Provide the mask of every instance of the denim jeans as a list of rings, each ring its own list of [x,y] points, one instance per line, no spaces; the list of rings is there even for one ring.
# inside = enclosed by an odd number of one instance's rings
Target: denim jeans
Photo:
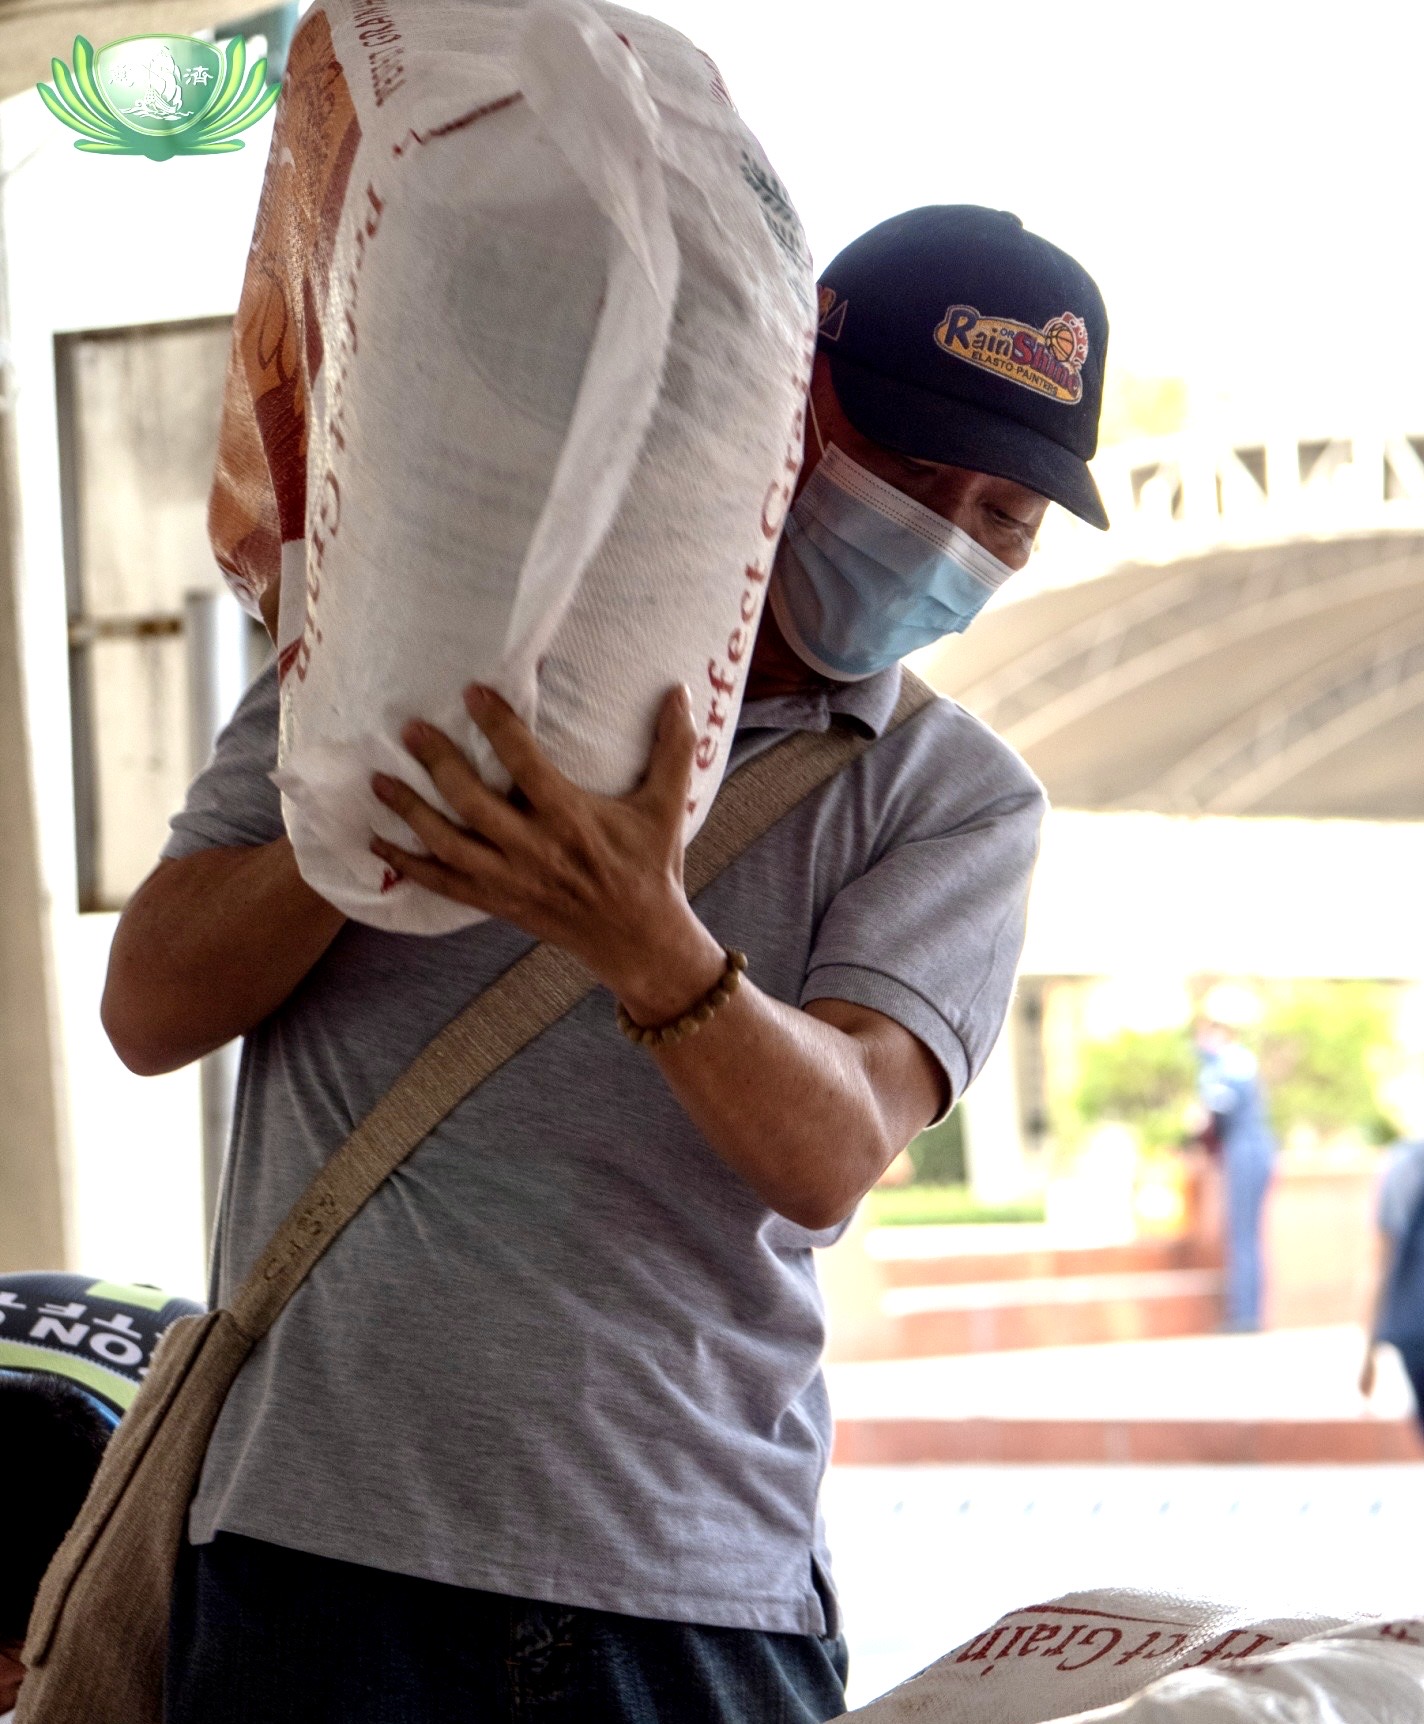
[[[1396,1343],[1400,1358],[1414,1394],[1416,1421],[1424,1432],[1424,1343]]]
[[[1237,1147],[1228,1143],[1223,1154],[1226,1204],[1226,1328],[1249,1333],[1261,1327],[1263,1288],[1262,1214],[1273,1171],[1273,1156],[1269,1147],[1248,1143]]]
[[[174,1590],[165,1703],[165,1724],[528,1724],[818,1724],[843,1712],[847,1656],[843,1638],[702,1626],[543,1603],[436,1583],[301,1553],[222,1533],[210,1545],[182,1548]]]

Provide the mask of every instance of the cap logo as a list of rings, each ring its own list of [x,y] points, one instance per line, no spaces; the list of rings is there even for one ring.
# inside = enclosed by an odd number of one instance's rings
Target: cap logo
[[[1074,405],[1082,399],[1081,369],[1090,349],[1085,321],[1068,311],[1048,321],[1041,330],[1012,319],[982,316],[976,308],[953,304],[935,331],[935,341],[946,353],[1063,404]]]
[[[818,292],[818,334],[828,341],[838,340],[842,332],[848,308],[848,299],[841,297],[832,286],[822,285]]]

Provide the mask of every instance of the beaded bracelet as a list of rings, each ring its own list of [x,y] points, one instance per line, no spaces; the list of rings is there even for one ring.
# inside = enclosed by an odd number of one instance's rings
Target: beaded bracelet
[[[693,1034],[715,1014],[736,992],[748,962],[745,952],[725,947],[727,965],[718,982],[678,1019],[659,1026],[647,1027],[639,1025],[633,1021],[620,1001],[616,1008],[616,1021],[621,1032],[633,1042],[652,1048],[671,1046]]]

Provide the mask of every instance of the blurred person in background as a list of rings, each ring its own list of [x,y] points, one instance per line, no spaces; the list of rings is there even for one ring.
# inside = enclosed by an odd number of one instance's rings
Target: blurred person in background
[[[117,1284],[64,1273],[0,1274],[0,1475],[7,1487],[0,1560],[0,1724],[6,1724],[23,1680],[22,1648],[28,1620],[42,1576],[82,1505],[113,1430],[135,1396],[163,1331],[178,1317],[199,1312],[202,1307],[155,1289]]]
[[[1386,1151],[1379,1182],[1376,1215],[1378,1234],[1377,1284],[1371,1325],[1359,1382],[1360,1391],[1367,1399],[1375,1389],[1377,1348],[1386,1339],[1396,1346],[1414,1392],[1417,1416],[1424,1427],[1424,1289],[1415,1275],[1399,1274],[1407,1240],[1418,1231],[1424,1199],[1424,1137],[1398,1141]]]
[[[1229,982],[1214,985],[1202,1000],[1194,1030],[1198,1061],[1198,1099],[1210,1122],[1203,1139],[1216,1150],[1224,1198],[1226,1291],[1225,1329],[1232,1332],[1252,1332],[1260,1329],[1264,1280],[1261,1239],[1263,1209],[1274,1166],[1276,1145],[1256,1056],[1241,1040],[1243,1033],[1259,1023],[1263,1009],[1251,990]]]

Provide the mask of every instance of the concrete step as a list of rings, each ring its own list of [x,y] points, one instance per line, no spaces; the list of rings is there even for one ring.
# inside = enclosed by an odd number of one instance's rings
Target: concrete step
[[[1392,1463],[1424,1460],[1409,1380],[1392,1349],[1380,1350],[1374,1396],[1367,1402],[1356,1388],[1365,1335],[1355,1324],[1241,1335],[1206,1335],[1124,1343],[827,1365],[827,1381],[836,1429],[835,1460],[852,1464],[963,1463]]]
[[[1221,1275],[1215,1269],[1170,1269],[1152,1271],[892,1287],[880,1293],[880,1326],[872,1347],[861,1348],[860,1357],[912,1358],[1212,1333],[1221,1320]]]
[[[1159,1272],[1220,1267],[1218,1262],[1193,1239],[1144,1240],[1126,1244],[1091,1247],[1042,1246],[1025,1250],[971,1251],[940,1248],[934,1255],[923,1255],[923,1248],[906,1251],[920,1242],[896,1239],[893,1234],[910,1230],[880,1229],[869,1237],[867,1246],[881,1266],[887,1287],[937,1286],[995,1281],[1038,1281],[1070,1277]]]
[[[1413,1420],[1239,1420],[1219,1419],[1051,1420],[906,1418],[885,1420],[862,1418],[836,1422],[832,1461],[844,1465],[896,1465],[928,1463],[1283,1464],[1415,1462],[1424,1461],[1424,1443]]]

